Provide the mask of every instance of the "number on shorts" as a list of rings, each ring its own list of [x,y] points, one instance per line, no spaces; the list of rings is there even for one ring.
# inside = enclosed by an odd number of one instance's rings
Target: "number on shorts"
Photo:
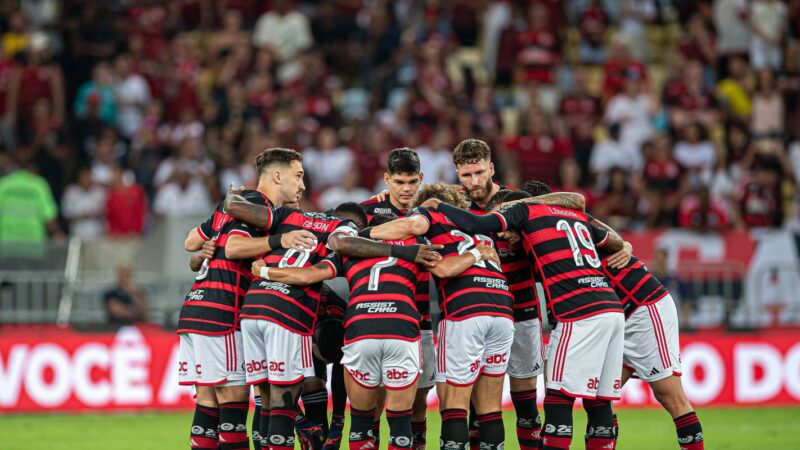
[[[459,255],[463,255],[471,249],[476,246],[472,237],[465,233],[459,230],[451,230],[451,235],[462,240],[458,244],[457,250]],[[475,235],[476,239],[482,242],[488,242],[488,245],[494,247],[494,243],[492,239],[484,235]],[[482,268],[486,268],[486,261],[481,260],[475,263],[474,265]],[[490,264],[499,271],[501,271],[500,265],[493,261],[489,261]]]
[[[379,262],[372,266],[370,272],[370,276],[368,284],[368,291],[377,291],[380,273],[382,269],[395,265],[398,261],[396,257],[390,257],[385,260]]]
[[[565,232],[571,248],[576,266],[584,267],[584,256],[589,265],[594,268],[599,268],[601,263],[594,245],[589,236],[589,231],[585,224],[581,222],[576,222],[571,227],[568,221],[562,219],[557,222],[556,226],[557,230]],[[579,242],[587,249],[591,251],[594,255],[582,255]]]
[[[279,262],[278,266],[279,268],[296,267],[302,267],[307,262],[310,257],[311,251],[309,250],[305,250],[301,252],[294,249],[289,249],[282,258]],[[295,259],[294,263],[290,264],[289,261],[291,257],[296,254],[298,254],[297,258]]]

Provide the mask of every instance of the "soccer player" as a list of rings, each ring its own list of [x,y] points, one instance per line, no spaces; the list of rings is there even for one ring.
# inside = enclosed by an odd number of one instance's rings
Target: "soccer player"
[[[493,232],[516,229],[522,234],[525,249],[542,278],[549,311],[558,323],[551,334],[546,353],[546,372],[545,423],[542,442],[545,450],[568,449],[572,439],[572,406],[575,398],[580,397],[591,404],[586,406],[589,419],[594,425],[594,433],[587,445],[590,450],[613,447],[613,414],[610,401],[620,397],[624,319],[620,301],[604,275],[582,203],[570,202],[565,194],[563,203],[581,211],[543,204],[521,202],[508,205],[496,213],[479,216],[434,199],[427,203],[468,233]],[[601,243],[597,245],[613,253],[623,249],[622,239],[603,230],[595,238]]]
[[[351,405],[350,449],[374,449],[374,437],[372,426],[377,397],[375,389],[383,383],[388,390],[386,403],[390,432],[389,449],[410,449],[412,444],[411,406],[416,394],[416,383],[421,371],[419,314],[416,309],[414,280],[422,269],[419,265],[393,257],[362,258],[347,256],[347,249],[337,249],[337,254],[330,256],[321,263],[308,269],[261,269],[262,263],[255,262],[252,270],[261,272],[271,280],[294,284],[310,284],[339,275],[345,276],[350,286],[350,300],[345,317],[345,344],[342,362],[347,372],[346,383]],[[467,269],[481,257],[498,261],[496,254],[491,247],[481,246],[477,251],[443,259],[430,269],[437,276],[452,276]],[[403,248],[424,242],[417,237],[383,242]]]
[[[509,288],[514,297],[514,339],[509,356],[508,371],[511,396],[517,418],[516,433],[521,450],[529,450],[538,449],[541,442],[541,421],[537,407],[537,378],[544,370],[541,323],[539,316],[539,304],[535,289],[535,281],[531,266],[521,244],[499,237],[495,241],[503,272],[507,277]],[[501,190],[487,203],[487,211],[498,210],[502,203],[530,198],[530,194],[524,191]]]
[[[298,399],[303,379],[314,374],[311,359],[311,339],[320,293],[319,284],[301,288],[264,280],[260,280],[252,284],[246,295],[240,316],[244,338],[245,357],[248,361],[247,384],[259,384],[262,390],[269,388],[270,413],[266,425],[262,419],[261,434],[269,437],[261,441],[271,449],[286,449],[294,446],[294,424],[298,411]],[[306,213],[292,208],[279,208],[275,210],[248,202],[230,195],[226,207],[229,214],[271,234],[279,234],[298,229],[310,230],[315,236],[317,244],[313,249],[300,252],[290,249],[279,249],[268,254],[264,258],[267,267],[309,267],[330,253],[329,240],[338,242],[339,235],[355,235],[356,231],[352,221],[315,213]],[[427,253],[417,252],[424,257]]]
[[[442,256],[449,257],[473,253],[476,261],[465,272],[452,276],[436,276],[444,317],[440,323],[437,353],[437,387],[442,415],[442,431],[439,448],[464,448],[469,442],[467,411],[474,386],[474,400],[480,424],[481,446],[487,450],[499,449],[505,441],[501,413],[501,392],[513,335],[512,309],[513,301],[504,276],[497,261],[483,261],[475,247],[480,243],[492,245],[492,240],[485,236],[472,236],[462,231],[440,213],[417,207],[410,216],[365,231],[372,238],[394,240],[413,235],[427,237],[432,243],[443,245]],[[418,195],[417,202],[434,197],[467,206],[465,197],[451,185],[433,184],[424,187]]]
[[[371,222],[377,214],[391,214],[398,218],[406,217],[422,182],[424,175],[420,170],[420,159],[413,149],[404,147],[392,150],[387,157],[387,172],[383,175],[388,190],[369,199],[362,203],[367,213],[368,218]],[[435,383],[435,363],[436,359],[430,309],[431,293],[432,289],[435,296],[435,287],[431,285],[429,272],[421,271],[418,278],[416,296],[417,308],[421,316],[420,322],[423,371],[417,385],[417,392],[412,409],[413,449],[418,450],[425,450],[427,425],[426,421],[428,393]],[[376,419],[373,425],[373,432],[378,440],[380,435],[380,420],[381,408],[377,408]]]
[[[228,450],[248,448],[245,422],[247,417],[249,389],[245,384],[242,349],[242,338],[238,326],[240,301],[250,282],[249,259],[257,253],[247,249],[259,248],[259,253],[269,248],[284,245],[302,248],[299,242],[308,240],[303,233],[273,237],[272,241],[225,213],[224,204],[220,204],[209,219],[189,233],[184,244],[187,251],[195,251],[203,247],[205,242],[214,239],[216,247],[212,258],[204,260],[194,283],[182,307],[179,320],[180,350],[179,380],[181,384],[200,386],[191,439],[192,448],[219,448]],[[262,205],[270,204],[272,200],[279,203],[296,201],[303,189],[302,178],[294,183],[273,173],[274,163],[295,152],[284,149],[267,149],[256,158],[256,165],[260,176],[257,190],[243,192],[245,198]],[[221,432],[213,436],[208,432],[215,422]],[[218,411],[213,408],[214,404],[219,404]],[[213,392],[202,387],[213,387]]]
[[[494,165],[491,161],[491,149],[484,141],[476,139],[466,139],[458,144],[455,148],[452,155],[458,179],[470,200],[469,211],[478,214],[485,213],[487,204],[500,190],[511,189],[506,186],[492,181],[495,173]]]

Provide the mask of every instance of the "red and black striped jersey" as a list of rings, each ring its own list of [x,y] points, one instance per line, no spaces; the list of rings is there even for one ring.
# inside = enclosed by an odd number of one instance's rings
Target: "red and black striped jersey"
[[[362,339],[397,339],[416,342],[420,336],[420,315],[417,309],[415,300],[417,285],[415,281],[422,270],[417,264],[394,257],[385,257],[361,259],[332,254],[322,262],[330,266],[336,275],[346,277],[350,287],[350,298],[345,315],[345,344]],[[392,245],[411,245],[424,242],[423,238],[410,238],[403,240],[382,242]]]
[[[514,322],[520,322],[539,318],[538,303],[535,292],[535,281],[531,264],[520,243],[513,245],[508,241],[499,237],[495,239],[496,249],[500,258],[502,272],[506,276],[509,289],[514,297]]]
[[[470,204],[467,210],[474,214],[481,215],[487,214],[489,211],[482,207],[470,199]],[[494,183],[499,186],[499,190],[518,190],[517,188],[498,183]],[[487,201],[488,203],[488,198]]]
[[[633,256],[626,267],[622,269],[615,269],[608,266],[608,254],[602,254],[602,270],[621,300],[624,311],[627,318],[640,306],[656,303],[670,293],[666,288],[647,268],[640,260]]]
[[[422,271],[419,275],[417,282],[416,296],[417,308],[421,315],[420,328],[423,330],[432,330],[431,314],[430,309],[430,273],[426,271]],[[376,215],[390,213],[400,218],[407,217],[408,210],[398,208],[391,203],[388,196],[382,202],[377,200],[376,195],[361,203],[367,214],[369,222]]]
[[[371,221],[374,216],[380,214],[394,214],[399,218],[406,217],[408,213],[408,209],[402,209],[398,208],[390,202],[388,194],[383,201],[379,201],[376,196],[371,197],[363,202],[361,204],[367,214],[368,222]]]
[[[293,332],[303,335],[312,335],[317,315],[320,297],[321,283],[303,287],[290,285],[258,278],[254,280],[247,292],[240,314],[241,318],[257,319],[271,321]],[[262,258],[268,267],[310,267],[326,257],[331,251],[327,244],[329,237],[338,233],[356,236],[357,232],[352,221],[317,213],[304,212],[297,209],[281,207],[274,210],[268,220],[267,228],[268,234],[280,234],[303,229],[314,234],[318,243],[314,249],[302,252],[291,249],[279,249],[271,252]]]
[[[318,316],[318,320],[322,320],[328,318],[338,319],[343,320],[348,303],[349,295],[349,286],[344,278],[334,278],[334,279],[323,281],[320,296],[320,302]],[[346,292],[342,292],[339,288],[339,282],[343,284]]]
[[[205,260],[192,287],[186,297],[179,316],[178,333],[188,332],[211,335],[225,334],[237,328],[239,310],[252,279],[250,268],[252,260],[231,260],[225,257],[225,246],[230,235],[240,235],[248,237],[263,237],[263,232],[250,227],[225,213],[221,202],[209,218],[196,229],[205,241],[217,236],[214,258]],[[248,190],[243,193],[243,197],[253,203],[265,206],[271,206],[269,201],[260,191]]]
[[[457,321],[480,315],[499,316],[513,318],[513,297],[509,290],[506,279],[500,267],[493,262],[481,260],[456,277],[444,279],[437,279],[438,294],[445,319]],[[421,215],[431,224],[425,236],[433,245],[443,245],[443,249],[438,251],[444,258],[463,254],[480,243],[495,245],[490,237],[481,235],[471,236],[459,229],[442,213],[419,207],[413,210],[411,215]]]
[[[534,267],[541,274],[549,311],[557,321],[573,321],[607,312],[622,312],[621,303],[602,271],[600,259],[596,250],[586,213],[558,207],[539,204],[518,203],[505,207],[495,214],[503,223],[503,229],[518,229],[522,234],[525,251],[533,258]],[[601,236],[602,242],[607,238],[607,233]]]

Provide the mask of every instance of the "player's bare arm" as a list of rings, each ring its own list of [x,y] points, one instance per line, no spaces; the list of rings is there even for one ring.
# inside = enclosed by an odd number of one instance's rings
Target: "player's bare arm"
[[[412,216],[396,220],[371,228],[369,237],[374,239],[391,240],[398,240],[406,238],[410,236],[420,236],[425,234],[429,229],[430,225],[426,219],[418,214]]]
[[[369,239],[338,234],[330,237],[328,243],[333,251],[339,254],[356,258],[369,258],[389,256],[396,257],[417,263],[427,267],[432,267],[437,261],[441,260],[441,256],[435,251],[444,247],[437,245],[423,245],[417,244],[409,246],[398,246],[377,242]]]
[[[493,261],[499,265],[500,261],[499,256],[494,248],[486,245],[481,244],[475,247],[476,252],[467,252],[462,255],[447,257],[436,263],[436,265],[428,270],[434,275],[439,278],[451,278],[459,275],[476,263],[483,260]]]
[[[290,248],[299,251],[312,250],[317,244],[316,240],[312,232],[305,230],[296,230],[289,232],[271,236],[259,237],[250,237],[233,234],[229,235],[225,248],[226,258],[233,259],[243,259],[252,258],[279,248]]]
[[[188,234],[185,240],[184,245],[185,250],[190,252],[194,252],[199,251],[202,247],[206,240],[200,233],[197,228],[193,228]]]
[[[260,229],[265,229],[269,224],[270,213],[268,207],[252,203],[248,201],[242,196],[237,193],[239,191],[229,191],[224,202],[224,209],[226,214]]]
[[[614,253],[622,251],[624,247],[624,241],[617,235],[609,233],[608,237],[604,243],[597,245],[597,247],[602,248],[607,252]]]
[[[203,243],[201,250],[197,252],[191,256],[189,264],[190,268],[193,272],[197,272],[201,269],[203,262],[207,259],[213,259],[216,248],[217,237],[213,237],[213,238]]]
[[[324,263],[319,263],[311,267],[285,268],[267,267],[263,260],[255,260],[251,267],[252,274],[257,277],[272,281],[284,283],[296,286],[304,286],[317,283],[334,278],[336,274],[332,269],[330,264]]]
[[[439,203],[437,209],[440,212],[446,215],[453,223],[464,231],[469,234],[506,231],[503,228],[503,222],[494,214],[489,214],[481,216],[477,215],[465,210],[446,203]]]
[[[569,192],[560,192],[541,195],[536,197],[517,200],[506,202],[501,205],[501,208],[518,203],[532,203],[543,204],[581,211],[585,211],[585,198],[582,194]]]
[[[621,269],[627,266],[632,256],[633,248],[631,243],[627,241],[623,241],[623,248],[609,257],[607,262],[610,267],[616,269]],[[590,223],[598,228],[602,228],[608,231],[608,233],[621,239],[621,236],[613,228],[601,221],[593,217]]]

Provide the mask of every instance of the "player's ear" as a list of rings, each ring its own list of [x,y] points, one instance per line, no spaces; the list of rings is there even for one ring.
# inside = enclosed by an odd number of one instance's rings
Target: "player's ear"
[[[272,179],[275,184],[279,184],[281,183],[282,175],[281,170],[277,168],[273,170],[272,175]]]
[[[390,177],[388,173],[386,172],[384,172],[383,179],[384,177],[384,181],[387,185],[388,187],[389,183]]]
[[[424,178],[424,174],[423,172],[419,172],[419,183],[421,184]]]
[[[489,162],[489,174],[492,178],[494,176],[495,172],[495,170],[493,162]]]

